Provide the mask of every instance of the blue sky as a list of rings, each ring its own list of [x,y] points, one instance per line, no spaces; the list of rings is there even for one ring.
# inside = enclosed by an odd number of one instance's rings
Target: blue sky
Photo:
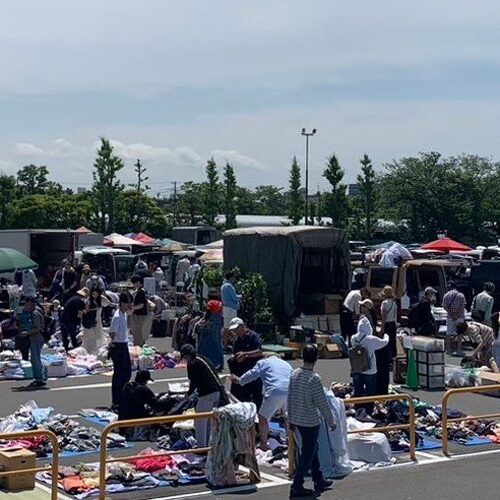
[[[102,134],[112,139],[127,165],[123,180],[132,180],[132,164],[138,156],[149,169],[153,193],[170,187],[172,181],[201,180],[206,159],[213,155],[222,166],[228,160],[235,166],[241,184],[252,186],[265,183],[286,185],[291,157],[295,154],[303,164],[304,145],[299,129],[317,127],[318,135],[311,141],[311,186],[327,187],[321,174],[326,157],[335,151],[346,171],[346,179],[352,182],[359,168],[359,159],[366,151],[378,168],[391,159],[435,149],[447,155],[465,152],[500,158],[497,124],[500,108],[500,30],[498,26],[500,7],[495,2],[455,0],[422,1],[413,3],[391,0],[344,2],[333,0],[294,1],[197,1],[143,0],[139,1],[21,0],[0,4],[0,169],[11,174],[27,163],[47,164],[56,179],[70,187],[89,186],[97,141]]]

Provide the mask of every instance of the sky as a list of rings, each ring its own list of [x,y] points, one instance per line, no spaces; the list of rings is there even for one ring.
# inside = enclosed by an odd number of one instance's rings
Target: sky
[[[397,0],[360,0],[353,2],[330,0],[254,0],[250,1],[94,0],[0,0],[0,171],[10,174],[29,163],[49,166],[53,179],[69,187],[89,187],[92,181],[92,167],[100,136],[110,138],[124,161],[123,182],[133,182],[133,163],[138,157],[149,170],[151,193],[167,193],[173,182],[203,181],[205,161],[212,156],[222,168],[227,161],[234,166],[240,184],[250,187],[262,184],[286,185],[293,155],[304,165],[304,139],[299,133],[302,127],[319,129],[310,142],[310,189],[328,187],[322,173],[327,156],[336,153],[350,183],[355,180],[363,153],[369,154],[378,170],[394,159],[433,150],[449,156],[468,152],[500,159],[497,121],[500,114],[500,4],[484,0],[422,0],[416,3]]]

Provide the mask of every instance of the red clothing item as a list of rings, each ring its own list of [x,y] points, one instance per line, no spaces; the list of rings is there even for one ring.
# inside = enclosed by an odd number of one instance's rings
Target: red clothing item
[[[175,461],[169,456],[164,456],[156,457],[154,455],[145,457],[144,459],[139,459],[131,461],[130,463],[135,466],[137,470],[150,473],[159,471],[164,469],[173,467],[175,465]]]
[[[60,482],[65,492],[69,493],[74,494],[82,493],[91,489],[91,488],[84,484],[80,476],[76,475],[74,476],[70,476],[64,479]]]

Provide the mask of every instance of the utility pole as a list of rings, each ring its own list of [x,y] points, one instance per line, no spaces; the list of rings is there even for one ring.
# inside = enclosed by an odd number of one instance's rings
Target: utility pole
[[[318,130],[314,128],[311,132],[307,132],[305,128],[302,128],[301,135],[305,137],[306,141],[305,158],[305,169],[306,167],[305,176],[305,192],[304,215],[304,225],[307,225],[309,223],[308,202],[308,196],[309,174],[308,168],[309,148],[309,138],[315,135]]]

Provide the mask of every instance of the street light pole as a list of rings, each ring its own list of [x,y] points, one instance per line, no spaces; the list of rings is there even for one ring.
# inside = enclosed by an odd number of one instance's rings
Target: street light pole
[[[311,132],[307,132],[305,128],[302,128],[301,133],[302,136],[305,136],[306,141],[305,160],[305,200],[304,211],[305,215],[304,220],[304,225],[307,225],[309,221],[308,216],[309,216],[308,211],[308,198],[309,176],[308,162],[309,154],[309,138],[315,135],[318,130],[314,128]]]

